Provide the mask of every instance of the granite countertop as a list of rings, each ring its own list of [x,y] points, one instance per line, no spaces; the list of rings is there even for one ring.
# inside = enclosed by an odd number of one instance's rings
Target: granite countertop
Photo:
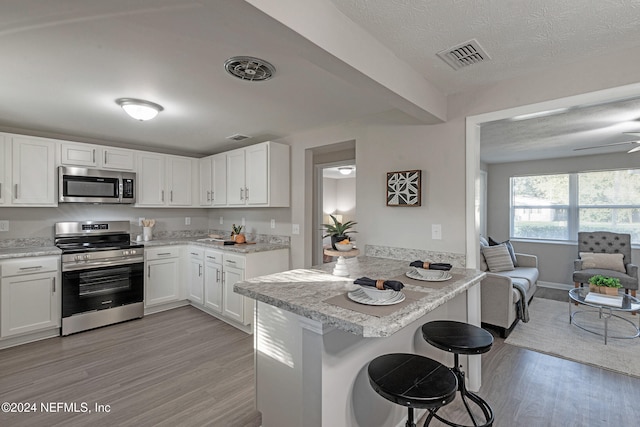
[[[484,277],[485,273],[474,269],[454,268],[450,271],[455,277],[444,282],[421,282],[417,285],[408,283],[409,279],[403,281],[407,290],[424,293],[424,297],[410,303],[392,314],[380,317],[355,311],[325,302],[325,300],[357,289],[358,285],[353,284],[353,279],[364,276],[376,279],[388,279],[402,277],[409,269],[409,262],[375,257],[364,256],[347,260],[350,277],[340,277],[331,275],[335,262],[309,269],[300,269],[254,278],[235,284],[234,291],[245,296],[336,328],[364,337],[383,337],[391,335],[458,295],[461,294]]]
[[[61,250],[54,246],[43,246],[43,247],[3,248],[0,249],[0,260],[27,257],[48,256],[52,255],[57,256],[61,256]]]
[[[289,246],[281,243],[262,243],[235,245],[224,245],[220,242],[212,241],[205,236],[201,237],[175,238],[160,239],[143,242],[135,242],[149,248],[162,246],[191,244],[192,245],[200,246],[205,248],[244,254],[284,249],[289,249]]]

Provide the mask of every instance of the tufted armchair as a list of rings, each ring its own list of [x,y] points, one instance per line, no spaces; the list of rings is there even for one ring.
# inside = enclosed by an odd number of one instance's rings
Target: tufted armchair
[[[610,254],[623,254],[622,262],[625,272],[589,266],[584,264],[582,259],[578,259],[574,261],[574,267],[573,280],[576,288],[583,284],[587,283],[591,277],[600,274],[609,277],[614,277],[619,279],[627,294],[630,290],[634,297],[639,286],[638,275],[638,266],[631,263],[631,243],[629,234],[621,234],[609,232],[597,231],[599,232],[578,232],[578,247],[579,253]]]

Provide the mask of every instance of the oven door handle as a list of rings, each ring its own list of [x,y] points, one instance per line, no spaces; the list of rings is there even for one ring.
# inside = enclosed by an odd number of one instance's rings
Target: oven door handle
[[[101,267],[105,267],[125,265],[129,265],[144,262],[144,256],[136,257],[121,259],[115,259],[107,261],[94,261],[84,262],[76,264],[68,264],[62,266],[62,271],[65,272],[70,271],[85,270],[93,268]]]

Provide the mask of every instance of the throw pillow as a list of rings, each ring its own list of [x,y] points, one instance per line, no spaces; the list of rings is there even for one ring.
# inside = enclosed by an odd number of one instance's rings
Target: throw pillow
[[[603,269],[617,271],[624,273],[626,273],[626,271],[623,260],[624,256],[623,254],[610,254],[602,253],[580,252],[580,256],[582,263],[583,269]]]
[[[514,266],[507,248],[505,244],[499,244],[501,245],[482,247],[481,250],[487,263],[490,272],[497,272],[514,270]]]
[[[518,266],[517,259],[515,253],[515,251],[509,239],[503,242],[498,242],[493,239],[489,236],[489,245],[492,246],[498,246],[496,245],[504,244],[507,248],[511,257],[514,268]]]

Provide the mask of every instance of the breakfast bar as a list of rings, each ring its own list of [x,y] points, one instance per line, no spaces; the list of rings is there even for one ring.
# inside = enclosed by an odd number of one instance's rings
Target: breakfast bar
[[[410,262],[366,256],[347,259],[348,277],[332,276],[333,263],[307,269],[299,269],[256,278],[237,283],[234,288],[235,292],[256,300],[254,338],[257,409],[262,413],[263,427],[310,426],[380,426],[398,425],[406,415],[403,409],[379,397],[369,385],[366,369],[368,362],[381,354],[399,352],[421,354],[451,366],[450,355],[430,346],[423,340],[420,328],[425,322],[438,319],[455,320],[480,325],[479,284],[485,274],[474,269],[452,268],[448,280],[432,281],[416,280],[407,276]],[[351,300],[347,294],[360,288],[352,282],[359,277],[400,280],[404,285],[402,302],[391,305],[365,305]],[[479,388],[480,368],[478,356],[473,356],[471,361],[461,360],[470,377],[472,390]]]

